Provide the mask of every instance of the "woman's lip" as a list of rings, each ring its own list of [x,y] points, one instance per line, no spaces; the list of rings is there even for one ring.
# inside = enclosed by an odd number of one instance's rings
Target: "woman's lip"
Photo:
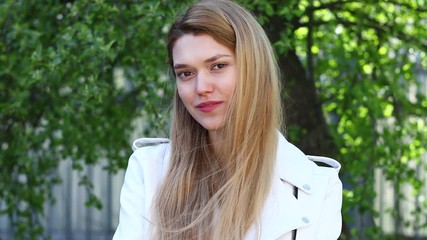
[[[196,108],[203,112],[210,112],[217,108],[217,107],[224,102],[220,101],[206,101],[208,102],[203,102],[197,105],[196,104]]]

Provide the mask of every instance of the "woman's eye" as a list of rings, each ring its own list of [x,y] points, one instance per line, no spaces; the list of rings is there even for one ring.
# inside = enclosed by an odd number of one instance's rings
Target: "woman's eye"
[[[213,65],[213,68],[211,69],[216,70],[221,69],[225,67],[227,64],[223,63],[221,63]]]
[[[188,71],[183,71],[185,72],[181,72],[177,73],[177,77],[181,78],[185,78],[191,76],[192,74],[192,73]]]

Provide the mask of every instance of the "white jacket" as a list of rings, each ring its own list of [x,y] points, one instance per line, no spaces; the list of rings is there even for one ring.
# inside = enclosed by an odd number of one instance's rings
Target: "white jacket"
[[[279,133],[276,167],[271,191],[266,201],[261,217],[260,240],[292,240],[292,230],[297,229],[296,240],[337,240],[341,232],[341,222],[342,184],[338,176],[340,164],[333,159],[322,157],[307,156],[289,142]],[[130,157],[120,197],[120,213],[119,224],[112,240],[138,240],[147,239],[150,222],[150,213],[152,201],[157,188],[166,174],[170,157],[170,145],[168,139],[153,139],[146,138],[136,140],[133,145],[134,153]],[[249,229],[245,239],[250,240],[255,239],[255,226]],[[325,163],[331,167],[319,167],[312,161]],[[294,187],[298,188],[297,199],[294,195]]]

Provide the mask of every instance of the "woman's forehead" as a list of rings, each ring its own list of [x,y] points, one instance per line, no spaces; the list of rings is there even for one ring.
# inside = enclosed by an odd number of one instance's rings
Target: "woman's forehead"
[[[179,64],[181,62],[189,62],[202,60],[203,61],[208,60],[215,56],[234,56],[234,52],[230,49],[217,41],[211,36],[207,34],[186,34],[177,39],[173,47],[172,52],[173,60],[175,64]]]

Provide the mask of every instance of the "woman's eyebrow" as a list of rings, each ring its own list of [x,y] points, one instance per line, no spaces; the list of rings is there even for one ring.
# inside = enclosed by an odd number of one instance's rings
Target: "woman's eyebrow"
[[[173,68],[174,70],[183,68],[187,68],[190,66],[187,64],[174,64]]]
[[[221,58],[224,57],[232,57],[232,55],[226,54],[217,54],[213,56],[208,58],[205,61],[204,59],[204,63],[210,63],[216,61],[216,60]],[[174,70],[183,68],[187,68],[191,66],[187,64],[174,64],[173,68]]]
[[[225,54],[218,54],[216,55],[215,55],[205,60],[204,62],[207,63],[213,62],[220,58],[225,57],[231,57],[231,55]]]

